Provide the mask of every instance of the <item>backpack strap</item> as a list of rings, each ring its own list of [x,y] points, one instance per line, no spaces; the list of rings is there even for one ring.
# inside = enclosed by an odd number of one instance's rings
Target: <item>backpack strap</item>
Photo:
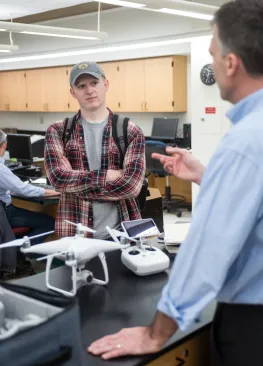
[[[64,126],[63,131],[62,138],[64,146],[65,147],[68,141],[69,141],[73,131],[75,127],[77,116],[78,115],[74,115],[74,116],[69,118],[65,118],[64,122]]]
[[[123,164],[124,158],[128,145],[128,126],[129,118],[125,117],[121,115],[114,114],[113,116],[112,123],[112,136],[118,148],[120,155],[120,169],[123,169]],[[145,178],[144,179],[141,190],[136,200],[137,205],[141,212],[143,211],[145,206],[148,188],[148,180],[149,179]]]
[[[112,136],[116,144],[120,154],[120,166],[121,170],[123,168],[123,164],[124,158],[128,145],[128,126],[129,118],[121,115],[114,114],[113,116],[112,123]]]

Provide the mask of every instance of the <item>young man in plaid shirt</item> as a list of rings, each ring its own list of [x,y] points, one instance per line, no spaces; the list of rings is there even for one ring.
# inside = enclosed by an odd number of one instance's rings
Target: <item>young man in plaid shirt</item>
[[[141,129],[129,120],[127,133],[128,145],[123,164],[123,170],[120,169],[120,154],[112,136],[112,122],[113,114],[106,106],[106,93],[109,87],[109,83],[103,70],[95,62],[82,62],[73,67],[70,76],[71,95],[78,101],[80,108],[76,116],[76,122],[69,139],[66,143],[63,139],[64,121],[57,122],[49,127],[46,134],[45,157],[45,168],[50,182],[61,194],[56,220],[56,233],[60,236],[71,236],[75,234],[76,227],[65,222],[65,219],[76,223],[80,223],[96,230],[94,238],[107,239],[106,225],[119,230],[121,221],[139,219],[140,212],[135,200],[141,189],[145,171],[145,141]]]

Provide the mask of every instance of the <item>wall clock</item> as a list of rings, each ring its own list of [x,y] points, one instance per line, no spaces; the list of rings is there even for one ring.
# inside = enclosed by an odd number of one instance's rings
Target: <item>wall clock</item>
[[[207,64],[202,67],[200,74],[201,81],[206,85],[212,85],[216,82],[214,77],[214,73],[211,64]]]

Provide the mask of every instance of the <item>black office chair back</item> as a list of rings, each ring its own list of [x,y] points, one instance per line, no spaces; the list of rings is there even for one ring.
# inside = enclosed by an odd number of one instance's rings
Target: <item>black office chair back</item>
[[[166,146],[163,142],[159,141],[153,141],[147,140],[149,141],[145,141],[145,147],[146,163],[146,167],[152,174],[157,175],[161,177],[167,176],[168,174],[164,169],[162,164],[158,160],[154,159],[151,157],[152,153],[166,154]]]

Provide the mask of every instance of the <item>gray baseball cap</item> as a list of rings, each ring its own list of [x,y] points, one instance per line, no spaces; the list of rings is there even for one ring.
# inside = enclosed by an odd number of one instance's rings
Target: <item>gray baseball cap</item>
[[[96,62],[92,62],[87,61],[76,64],[73,67],[70,74],[70,85],[73,86],[80,75],[82,75],[86,74],[91,75],[98,79],[102,77],[106,77],[104,72]]]

